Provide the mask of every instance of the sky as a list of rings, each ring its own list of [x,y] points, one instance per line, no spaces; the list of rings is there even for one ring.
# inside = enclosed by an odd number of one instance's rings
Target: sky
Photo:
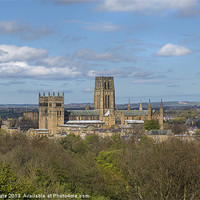
[[[68,0],[0,0],[0,104],[38,104],[38,92],[65,92],[65,103],[93,103],[95,76],[113,76],[115,84],[116,103],[128,103],[129,99],[133,103],[137,103],[141,100],[146,103],[150,98],[152,102],[163,100],[163,101],[200,101],[200,0],[195,0]]]

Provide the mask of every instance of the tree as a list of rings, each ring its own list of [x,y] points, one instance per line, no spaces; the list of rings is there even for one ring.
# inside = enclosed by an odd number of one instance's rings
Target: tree
[[[176,135],[184,134],[188,133],[187,125],[183,124],[168,124],[166,127],[166,128],[171,130],[173,134],[174,133]]]
[[[149,141],[144,145],[135,145],[129,146],[123,151],[121,156],[123,159],[121,165],[121,169],[123,172],[126,181],[128,182],[129,188],[128,195],[130,197],[126,199],[156,199],[167,200],[174,199],[199,199],[200,195],[200,182],[198,181],[200,177],[200,164],[199,166],[200,160],[199,154],[200,148],[200,144],[196,142],[185,142],[177,139],[173,139],[159,144],[149,143]]]
[[[200,130],[196,130],[198,131],[195,131],[194,135],[196,140],[199,141],[200,141]]]
[[[34,186],[29,183],[24,181],[17,177],[17,176],[13,171],[8,164],[4,163],[0,165],[0,194],[6,194],[4,195],[13,194],[17,194],[30,193],[30,194],[34,192],[35,189]],[[19,194],[16,198],[20,198]]]
[[[177,117],[173,119],[170,119],[169,122],[171,124],[185,124],[186,122],[186,118],[184,117]]]
[[[76,144],[77,143],[81,141],[82,140],[80,136],[77,136],[73,134],[68,134],[66,137],[61,139],[60,142],[64,149],[67,149],[73,152],[77,152],[76,151],[74,147]]]
[[[103,183],[104,187],[103,188],[102,187],[104,196],[107,196],[111,198],[112,199],[118,200],[119,199],[127,199],[127,189],[128,185],[121,172],[120,169],[119,165],[116,163],[119,163],[119,152],[122,150],[108,150],[106,151],[102,151],[100,152],[98,157],[97,158],[97,162],[100,169],[103,174]]]
[[[160,129],[160,127],[158,121],[154,120],[145,120],[144,125],[145,130],[151,131],[149,130],[156,130]]]

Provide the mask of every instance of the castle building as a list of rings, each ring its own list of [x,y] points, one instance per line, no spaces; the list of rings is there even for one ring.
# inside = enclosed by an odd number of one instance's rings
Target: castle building
[[[160,111],[152,111],[151,103],[149,99],[148,109],[143,111],[142,104],[140,100],[140,106],[138,110],[132,110],[129,102],[127,110],[115,110],[115,96],[114,77],[95,77],[94,102],[94,110],[92,110],[87,105],[85,110],[64,110],[64,92],[61,97],[58,92],[57,97],[54,92],[53,95],[48,94],[48,96],[43,95],[39,94],[39,131],[44,130],[48,130],[50,134],[58,134],[72,131],[75,126],[77,131],[78,129],[83,130],[84,126],[84,131],[88,130],[92,130],[96,128],[106,128],[114,126],[120,126],[132,123],[133,120],[139,120],[140,122],[146,120],[157,120],[159,123],[162,130],[163,128],[163,104],[161,100]]]

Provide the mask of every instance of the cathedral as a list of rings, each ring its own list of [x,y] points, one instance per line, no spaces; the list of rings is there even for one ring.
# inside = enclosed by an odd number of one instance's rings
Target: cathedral
[[[157,120],[159,123],[161,131],[163,128],[163,104],[161,100],[160,111],[152,111],[151,103],[149,99],[148,110],[143,110],[141,101],[138,110],[131,110],[130,101],[129,102],[127,110],[115,110],[115,96],[114,77],[95,77],[94,99],[94,107],[93,111],[88,105],[85,110],[64,110],[64,93],[55,95],[55,93],[46,95],[45,97],[45,93],[39,95],[39,129],[37,129],[37,133],[42,133],[48,135],[53,135],[61,133],[70,133],[74,130],[79,131],[84,130],[103,129],[114,127],[119,127],[125,125],[137,123],[144,123],[144,120]]]

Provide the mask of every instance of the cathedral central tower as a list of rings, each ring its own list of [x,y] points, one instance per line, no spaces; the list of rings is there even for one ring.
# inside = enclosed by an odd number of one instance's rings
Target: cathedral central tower
[[[95,82],[94,100],[94,109],[100,111],[100,115],[104,115],[109,109],[111,111],[115,109],[115,95],[114,82],[114,78],[112,77],[96,77]]]

